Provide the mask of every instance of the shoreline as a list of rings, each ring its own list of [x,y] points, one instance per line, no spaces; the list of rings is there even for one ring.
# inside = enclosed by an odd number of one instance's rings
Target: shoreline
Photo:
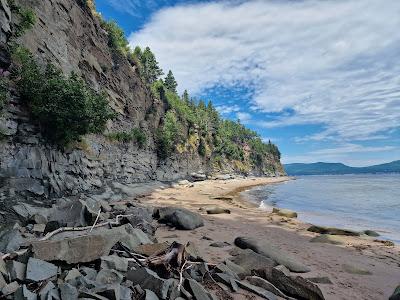
[[[157,190],[141,200],[141,202],[157,206],[176,206],[199,212],[199,207],[214,205],[230,210],[231,214],[203,215],[205,226],[192,231],[173,230],[165,226],[160,226],[156,233],[158,240],[162,242],[174,239],[184,243],[190,241],[194,242],[205,259],[214,263],[218,263],[230,257],[229,251],[234,249],[233,240],[238,236],[251,236],[260,240],[267,241],[292,255],[301,262],[309,266],[312,270],[306,277],[319,276],[327,276],[333,284],[318,284],[327,299],[387,299],[392,293],[399,282],[400,272],[399,246],[386,246],[381,242],[376,242],[373,238],[342,236],[333,236],[332,241],[340,245],[334,245],[327,243],[311,243],[310,240],[322,235],[306,231],[310,224],[304,223],[298,220],[281,217],[261,209],[255,204],[243,198],[241,192],[257,186],[277,183],[293,179],[289,177],[280,177],[276,178],[259,178],[223,180],[210,180],[184,185],[174,185],[174,187]],[[231,245],[221,248],[209,246],[214,241],[225,241]],[[361,271],[366,271],[367,275],[360,275]]]

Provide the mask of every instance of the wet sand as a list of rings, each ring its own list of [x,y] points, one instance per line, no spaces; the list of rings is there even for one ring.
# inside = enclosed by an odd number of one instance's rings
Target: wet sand
[[[191,185],[174,185],[174,187],[156,191],[141,201],[156,206],[172,206],[183,207],[203,214],[205,226],[191,231],[174,230],[166,226],[161,225],[157,231],[156,236],[159,241],[171,241],[176,240],[182,243],[190,241],[194,242],[207,262],[218,263],[230,257],[229,251],[234,248],[233,241],[237,236],[249,236],[271,244],[291,254],[299,261],[310,267],[312,272],[301,275],[305,277],[327,276],[333,284],[319,284],[326,299],[367,299],[371,300],[388,299],[400,281],[400,246],[387,246],[369,237],[354,237],[334,236],[342,245],[335,245],[323,243],[311,243],[310,239],[320,235],[306,231],[310,224],[306,224],[297,220],[278,216],[270,212],[259,209],[256,204],[249,202],[240,196],[240,192],[255,186],[281,182],[290,179],[286,177],[276,178],[235,179],[224,181],[218,180],[198,182]],[[230,210],[232,214],[207,215],[198,210],[201,206],[217,205]],[[221,248],[211,247],[210,244],[218,241],[227,242],[231,245]],[[365,271],[368,275],[357,274]]]

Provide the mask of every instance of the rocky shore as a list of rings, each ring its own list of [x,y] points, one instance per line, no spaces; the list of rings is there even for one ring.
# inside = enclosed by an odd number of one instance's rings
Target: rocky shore
[[[40,208],[26,204],[17,204],[12,208],[20,220],[0,233],[0,281],[1,299],[100,299],[144,299],[148,300],[165,299],[192,299],[196,300],[237,299],[387,299],[395,289],[399,276],[398,249],[358,235],[329,230],[320,234],[315,226],[311,232],[308,225],[299,223],[292,212],[277,210],[272,214],[261,211],[241,198],[237,192],[252,186],[277,182],[288,178],[220,179],[190,182],[186,180],[169,186],[153,185],[155,191],[149,195],[131,193],[131,197],[104,199],[99,195],[95,197],[70,198],[59,201],[50,208]],[[313,239],[322,236],[334,236],[338,238],[340,246],[329,245],[324,242],[312,243]]]

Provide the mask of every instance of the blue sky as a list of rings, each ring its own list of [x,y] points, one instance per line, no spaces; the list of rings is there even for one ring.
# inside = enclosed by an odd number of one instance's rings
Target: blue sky
[[[317,161],[342,162],[355,166],[361,166],[400,159],[400,0],[387,0],[383,6],[381,0],[308,0],[300,1],[253,0],[199,1],[147,0],[96,0],[97,8],[105,18],[116,20],[125,31],[132,46],[150,46],[165,71],[173,70],[181,91],[188,89],[191,95],[213,101],[224,117],[240,120],[259,133],[266,140],[270,139],[279,146],[283,155],[283,162],[313,162]]]

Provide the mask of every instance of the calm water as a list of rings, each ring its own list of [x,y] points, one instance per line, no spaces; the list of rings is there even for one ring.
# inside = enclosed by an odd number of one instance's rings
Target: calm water
[[[300,220],[318,225],[345,228],[356,230],[374,230],[380,233],[382,237],[400,243],[400,174],[393,175],[350,175],[328,176],[301,176],[294,180],[279,184],[259,187],[245,192],[251,201],[259,202],[261,208],[269,209],[273,206],[290,209],[298,212]]]

